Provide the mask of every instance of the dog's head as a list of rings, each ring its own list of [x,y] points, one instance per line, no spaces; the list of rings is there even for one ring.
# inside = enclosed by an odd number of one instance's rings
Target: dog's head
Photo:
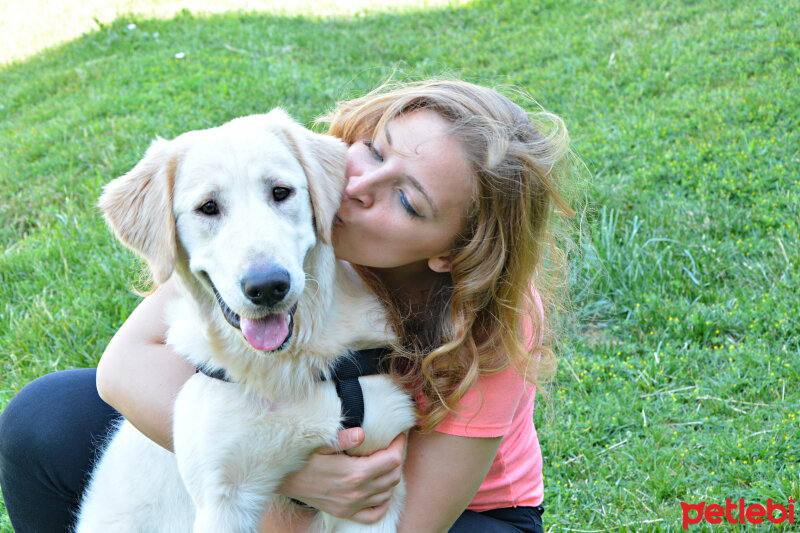
[[[163,284],[175,272],[217,304],[222,315],[232,327],[239,328],[253,349],[269,352],[285,349],[292,334],[294,310],[305,286],[304,257],[320,241],[329,245],[333,219],[338,207],[345,178],[345,145],[338,139],[309,131],[290,119],[283,110],[276,109],[267,114],[238,118],[217,128],[188,132],[171,141],[159,139],[152,144],[141,161],[131,171],[106,186],[99,204],[116,236],[145,259],[157,284]]]

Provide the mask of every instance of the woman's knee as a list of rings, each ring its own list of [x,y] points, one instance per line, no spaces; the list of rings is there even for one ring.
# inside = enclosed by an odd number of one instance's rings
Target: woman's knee
[[[12,399],[0,415],[0,479],[6,510],[16,532],[69,531],[87,476],[97,452],[96,443],[102,441],[118,414],[97,396],[94,369],[81,369],[58,372],[46,375],[28,384]]]
[[[47,423],[50,401],[48,376],[44,376],[30,383],[17,393],[11,400],[0,415],[0,473],[7,473],[10,468],[26,466],[41,455],[40,447],[51,442],[56,435],[50,435],[51,424]]]
[[[14,471],[20,469],[34,475],[68,464],[75,464],[82,468],[92,459],[94,441],[104,436],[113,422],[119,415],[99,398],[95,389],[95,369],[79,369],[57,372],[40,377],[23,388],[9,403],[0,415],[0,483]],[[71,478],[70,483],[77,481]]]

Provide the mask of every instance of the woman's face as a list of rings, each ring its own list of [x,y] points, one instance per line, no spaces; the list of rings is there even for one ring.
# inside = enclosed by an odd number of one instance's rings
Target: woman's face
[[[469,168],[464,150],[456,139],[446,134],[448,123],[433,111],[422,109],[400,116],[390,121],[386,128],[386,141],[376,140],[374,146],[367,140],[355,142],[348,150],[346,175],[347,182],[333,232],[333,243],[337,257],[353,263],[378,269],[393,269],[404,272],[449,271],[449,256],[457,234],[463,227],[465,213],[471,200],[474,178]],[[381,142],[388,142],[390,146],[381,146]]]

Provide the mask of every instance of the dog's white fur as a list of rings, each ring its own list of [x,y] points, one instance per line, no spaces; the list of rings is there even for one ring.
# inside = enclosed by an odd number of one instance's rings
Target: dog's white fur
[[[168,344],[197,364],[224,369],[233,382],[224,382],[199,373],[188,380],[175,402],[174,454],[159,447],[124,421],[110,442],[94,472],[81,507],[77,532],[255,532],[261,513],[270,506],[289,513],[292,504],[274,492],[287,474],[300,469],[314,448],[334,443],[341,425],[340,401],[331,382],[319,380],[320,374],[327,374],[332,361],[350,350],[385,345],[391,338],[384,309],[350,266],[335,259],[330,243],[331,226],[344,183],[345,147],[342,141],[304,129],[279,109],[266,114],[239,118],[217,128],[186,133],[171,141],[156,140],[133,170],[107,185],[99,203],[118,238],[144,258],[158,284],[175,275],[184,294],[168,311]],[[254,350],[239,331],[225,319],[211,282],[230,308],[243,317],[257,318],[265,312],[244,296],[240,278],[250,269],[265,264],[280,264],[290,274],[291,288],[285,299],[269,312],[284,313],[296,302],[292,335],[284,347],[267,353]],[[365,442],[353,453],[368,454],[383,447],[415,423],[411,400],[385,376],[360,377],[365,401]],[[321,531],[352,532],[394,532],[405,492],[402,483],[394,491],[391,509],[381,521],[369,527],[318,513],[314,526]],[[216,202],[220,214],[210,216],[198,211],[210,198]],[[283,202],[272,196],[276,186],[292,190]]]

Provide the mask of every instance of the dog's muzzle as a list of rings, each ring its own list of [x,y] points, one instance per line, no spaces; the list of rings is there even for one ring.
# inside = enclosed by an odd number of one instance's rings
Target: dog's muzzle
[[[258,318],[250,318],[242,317],[229,307],[209,277],[206,275],[224,317],[231,326],[240,330],[250,346],[256,350],[266,352],[277,352],[287,347],[292,336],[294,323],[293,317],[297,307],[296,303],[288,312],[267,314]]]

